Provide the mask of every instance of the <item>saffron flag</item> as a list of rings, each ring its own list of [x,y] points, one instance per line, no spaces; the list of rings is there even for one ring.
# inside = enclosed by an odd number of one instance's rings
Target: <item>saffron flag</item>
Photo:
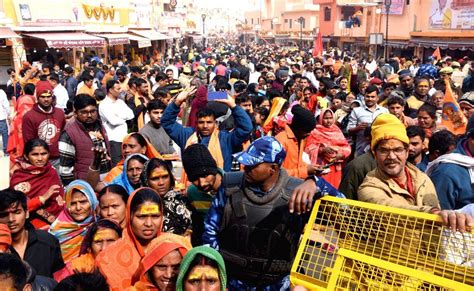
[[[441,58],[441,53],[439,47],[437,47],[434,52],[433,51],[432,57],[436,58],[436,60],[440,60]]]
[[[466,130],[466,126],[467,122],[466,118],[462,112],[459,105],[457,101],[454,97],[452,91],[449,81],[447,79],[445,80],[446,86],[445,97],[444,99],[442,113],[442,118],[441,125],[445,126],[448,130],[457,135],[460,134],[464,134]]]
[[[313,53],[313,57],[315,57],[322,56],[323,50],[323,44],[321,32],[318,32],[317,36],[315,39]]]

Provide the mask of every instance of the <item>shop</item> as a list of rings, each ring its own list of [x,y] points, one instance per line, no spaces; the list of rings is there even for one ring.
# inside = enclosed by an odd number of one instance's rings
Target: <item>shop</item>
[[[6,84],[9,78],[7,72],[8,68],[14,68],[15,66],[14,60],[18,59],[14,53],[17,47],[17,41],[22,38],[14,32],[8,27],[0,27],[0,88],[3,88]]]

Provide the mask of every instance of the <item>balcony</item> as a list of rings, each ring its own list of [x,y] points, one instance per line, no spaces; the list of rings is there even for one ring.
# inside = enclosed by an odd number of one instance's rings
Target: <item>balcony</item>
[[[361,25],[359,28],[357,25],[350,28],[346,28],[346,21],[337,21],[339,22],[335,22],[334,36],[343,37],[366,37],[367,35],[367,31],[366,22],[365,24],[363,20],[361,23]]]

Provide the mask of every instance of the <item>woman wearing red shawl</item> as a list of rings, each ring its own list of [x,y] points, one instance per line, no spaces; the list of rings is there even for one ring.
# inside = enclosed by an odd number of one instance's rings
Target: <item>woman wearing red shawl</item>
[[[25,94],[19,98],[16,102],[14,100],[14,108],[15,114],[12,121],[11,131],[8,140],[7,151],[13,162],[14,159],[22,157],[24,148],[23,132],[22,127],[23,117],[27,112],[31,110],[36,102],[36,99],[34,95],[35,87],[33,84],[26,84],[24,88]]]
[[[125,160],[129,155],[134,154],[141,154],[145,155],[149,158],[156,158],[163,159],[159,152],[139,133],[135,132],[131,133],[124,137],[122,144],[122,159],[106,176],[102,182],[110,183],[118,176],[123,173],[123,165]]]
[[[11,188],[22,192],[27,196],[28,200],[27,207],[30,214],[30,221],[36,229],[49,229],[50,224],[54,222],[62,210],[65,203],[63,198],[64,192],[60,179],[55,169],[49,162],[49,148],[46,142],[40,139],[32,139],[25,144],[24,154],[22,158],[17,159],[11,171],[12,173],[10,182]]]
[[[139,188],[132,193],[127,204],[126,217],[127,227],[123,234],[122,238],[111,245],[107,249],[100,253],[96,259],[96,263],[102,273],[106,278],[111,290],[123,290],[134,285],[139,278],[132,278],[137,271],[141,260],[145,255],[147,249],[151,241],[161,234],[163,218],[163,208],[161,199],[157,192],[149,188]]]
[[[341,130],[335,124],[334,113],[329,109],[325,109],[321,114],[317,125],[308,138],[305,151],[310,155],[311,164],[321,166],[321,176],[325,178],[330,184],[336,188],[338,188],[341,179],[342,171],[342,165],[351,152],[351,148]]]
[[[190,113],[188,119],[187,126],[191,127],[196,128],[197,122],[197,118],[196,116],[198,111],[206,107],[207,103],[207,97],[208,93],[207,89],[205,85],[201,85],[197,90],[195,94],[195,98],[193,100],[191,104],[191,108]]]
[[[140,279],[130,290],[144,291],[147,290],[154,291],[175,290],[176,286],[176,280],[179,272],[179,268],[181,261],[185,255],[192,247],[188,238],[170,233],[163,233],[149,244],[149,250],[140,263],[140,267],[135,275],[140,277]]]

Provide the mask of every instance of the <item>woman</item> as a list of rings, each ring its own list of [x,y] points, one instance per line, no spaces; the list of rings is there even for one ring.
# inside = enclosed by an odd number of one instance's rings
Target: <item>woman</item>
[[[109,219],[116,222],[124,230],[126,226],[125,219],[125,210],[129,195],[125,189],[121,185],[111,184],[102,189],[99,194],[99,216],[105,219]]]
[[[119,225],[112,221],[105,219],[101,219],[92,225],[87,232],[82,242],[79,257],[72,260],[61,270],[54,274],[54,279],[58,282],[70,275],[77,273],[92,273],[96,271],[95,260],[99,253],[122,236],[122,230]]]
[[[92,164],[89,168],[89,172],[87,177],[87,181],[92,185],[97,192],[101,192],[106,186],[110,184],[114,184],[122,186],[129,194],[143,185],[143,182],[141,178],[141,174],[144,168],[144,165],[148,159],[147,157],[141,154],[132,154],[127,157],[124,163],[122,173],[114,179],[111,183],[99,182],[99,171],[97,170],[101,160],[102,160],[102,154],[101,149],[94,148],[95,153],[95,157]]]
[[[215,290],[226,291],[227,278],[224,260],[218,251],[206,246],[200,246],[194,248],[189,251],[182,260],[176,284],[176,291],[191,290],[204,290],[211,291]]]
[[[330,184],[338,189],[342,174],[342,167],[345,159],[349,157],[351,152],[351,148],[339,127],[335,124],[334,113],[329,109],[324,109],[321,114],[316,129],[313,130],[307,140],[307,143],[305,151],[310,155],[311,164],[320,166],[320,176],[326,179]]]
[[[174,190],[175,184],[175,180],[171,169],[168,163],[162,160],[153,158],[146,163],[144,175],[146,179],[147,186],[156,191],[160,196],[163,202],[164,209],[163,220],[163,226],[162,231],[174,233],[180,235],[190,235],[192,227],[191,212],[187,207],[187,199],[183,196],[181,192]]]
[[[103,181],[106,183],[110,183],[113,180],[123,172],[123,167],[124,161],[129,155],[134,154],[141,154],[145,155],[149,158],[161,158],[160,154],[140,133],[135,132],[128,135],[124,137],[122,144],[122,153],[123,157],[121,161],[107,174]]]
[[[135,283],[136,279],[132,278],[139,266],[141,260],[144,256],[151,241],[161,234],[163,219],[163,208],[161,198],[155,191],[150,188],[139,188],[132,193],[127,203],[126,216],[127,227],[121,239],[120,239],[98,255],[96,259],[96,263],[102,273],[106,278],[111,290],[122,290],[131,286]]]
[[[141,260],[139,269],[136,275],[140,275],[140,279],[134,286],[134,290],[141,291],[141,290],[154,291],[163,291],[167,290],[172,291],[176,290],[176,281],[178,274],[180,265],[183,258],[186,254],[192,248],[191,244],[187,238],[177,235],[169,233],[164,233],[155,239],[150,243],[149,250],[142,260]]]
[[[24,193],[28,199],[27,207],[30,215],[29,220],[36,229],[49,229],[51,223],[53,223],[61,212],[64,205],[64,190],[59,177],[55,169],[49,162],[49,147],[47,143],[40,139],[31,139],[25,145],[23,158],[17,159],[11,171],[10,187]]]
[[[26,113],[31,110],[36,102],[36,99],[34,95],[36,85],[29,83],[24,86],[24,95],[19,98],[15,103],[15,99],[13,102],[16,114],[13,118],[11,125],[11,131],[8,140],[7,151],[12,159],[22,157],[24,148],[24,143],[22,125],[23,118]]]
[[[426,136],[426,140],[425,138],[426,144],[430,138],[431,138],[432,134],[442,129],[446,129],[442,126],[438,126],[436,121],[437,119],[436,110],[436,106],[429,104],[423,104],[419,109],[417,115],[418,122],[418,126],[419,126],[425,130]]]
[[[98,205],[98,201],[92,187],[86,182],[82,180],[75,180],[69,184],[66,190],[65,198],[66,206],[50,227],[49,232],[57,238],[60,244],[64,262],[66,263],[77,257],[79,253],[82,240],[88,229],[96,220],[95,211]]]

